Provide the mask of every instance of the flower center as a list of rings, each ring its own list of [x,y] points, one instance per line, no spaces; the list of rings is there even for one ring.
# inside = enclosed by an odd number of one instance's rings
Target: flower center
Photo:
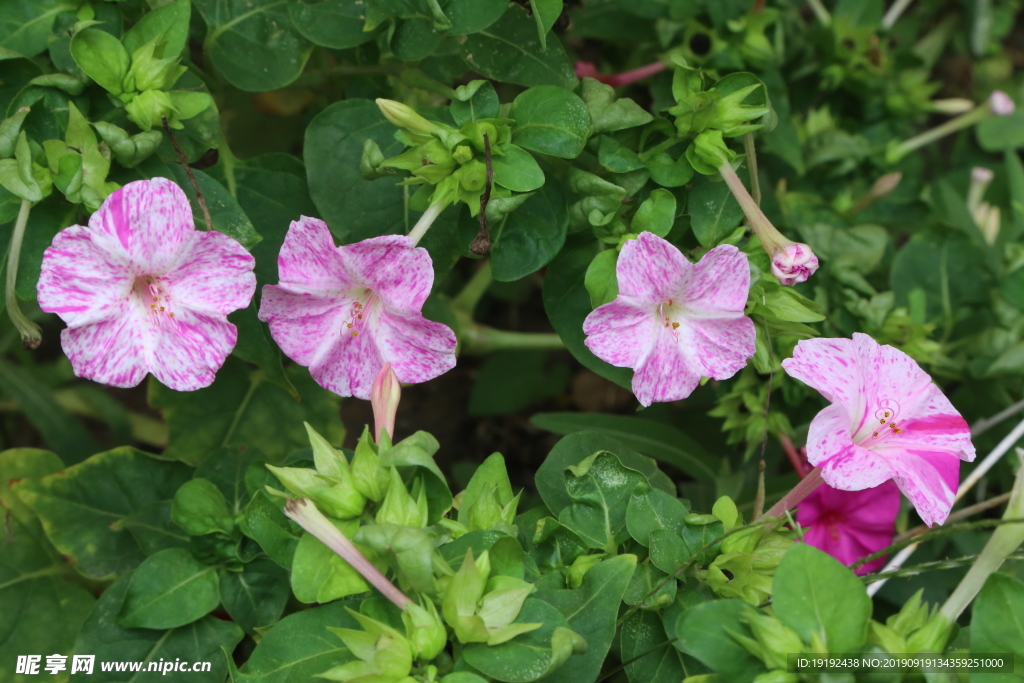
[[[173,320],[175,315],[172,309],[171,295],[166,287],[162,287],[158,279],[152,276],[140,276],[135,279],[132,292],[141,302],[146,310],[149,317],[159,324]]]
[[[830,511],[824,513],[817,521],[817,523],[828,530],[833,540],[839,540],[840,536],[839,526],[845,524],[845,518],[841,513],[834,511]]]
[[[353,337],[358,337],[360,333],[364,328],[372,311],[372,307],[379,299],[374,291],[365,288],[353,292],[354,299],[351,304],[345,324],[344,332],[348,333]]]
[[[658,315],[659,321],[663,324],[665,328],[670,328],[674,333],[680,327],[680,323],[674,318],[678,317],[678,313],[672,299],[667,300],[658,305]]]
[[[872,430],[870,436],[861,440],[861,445],[869,447],[877,443],[882,442],[902,434],[903,430],[898,419],[900,410],[899,403],[893,399],[884,399],[879,402],[879,407],[874,413],[874,423],[869,419],[867,428]]]

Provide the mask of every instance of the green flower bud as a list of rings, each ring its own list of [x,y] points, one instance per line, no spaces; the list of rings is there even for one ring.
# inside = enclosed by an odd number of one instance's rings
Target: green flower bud
[[[158,130],[147,131],[131,136],[124,130],[117,126],[108,122],[98,121],[92,124],[103,141],[107,143],[116,160],[123,166],[130,168],[142,162],[156,151],[163,138],[162,132]]]
[[[698,172],[706,174],[716,173],[719,167],[736,157],[735,153],[728,149],[724,142],[722,132],[718,130],[707,130],[696,136],[686,152],[687,158]]]
[[[788,664],[787,659],[787,653],[800,653],[803,649],[803,643],[798,634],[784,625],[776,618],[748,611],[741,617],[751,629],[755,639],[763,645],[764,662],[769,669],[786,669]]]
[[[717,115],[711,125],[722,132],[727,137],[734,137],[763,128],[761,123],[747,123],[760,119],[771,112],[771,108],[767,106],[758,106],[744,105],[743,101],[750,95],[759,89],[765,87],[760,83],[756,83],[737,90],[727,95],[722,96],[716,103]]]
[[[907,637],[907,653],[942,653],[952,631],[954,624],[949,622],[943,614],[937,611],[924,626]]]
[[[408,639],[396,630],[371,618],[346,608],[350,615],[358,621],[363,628],[362,631],[347,629],[328,627],[329,631],[340,637],[350,652],[359,659],[331,669],[320,676],[331,680],[344,681],[363,678],[380,682],[390,680],[401,681],[408,677],[413,665],[413,649]]]
[[[393,524],[402,526],[425,527],[428,521],[428,510],[426,498],[421,479],[417,480],[418,488],[416,497],[410,495],[397,469],[392,467],[390,471],[390,483],[383,501],[376,515],[376,524]]]
[[[583,578],[589,569],[598,564],[606,558],[606,553],[598,553],[600,554],[582,555],[577,557],[569,568],[567,576],[567,585],[571,588],[577,588],[582,585]]]
[[[418,114],[411,107],[393,100],[379,98],[375,101],[383,115],[395,126],[416,133],[431,135],[436,131],[442,128],[441,124],[429,121]]]
[[[158,90],[148,90],[137,95],[128,102],[125,107],[130,120],[145,131],[149,131],[154,127],[161,126],[163,117],[171,119],[176,112],[171,97],[165,92]]]
[[[922,599],[924,589],[920,589],[907,601],[898,613],[889,617],[886,622],[886,626],[890,627],[897,633],[905,637],[924,626],[927,622],[929,617],[929,607]]]
[[[340,519],[348,519],[360,515],[365,507],[365,498],[349,483],[343,486],[336,483],[310,469],[304,468],[288,468],[265,465],[269,470],[279,479],[293,498],[309,498],[328,515]],[[271,493],[277,495],[287,495],[268,488]]]
[[[130,69],[125,79],[124,88],[125,92],[153,90],[169,90],[179,78],[187,69],[178,65],[176,58],[164,59],[157,59],[154,54],[159,37],[152,40],[136,50],[133,55]]]
[[[484,141],[485,135],[487,139],[487,145],[492,151],[497,147],[499,134],[497,127],[492,123],[488,121],[470,121],[463,125],[460,131],[465,135],[479,152],[485,152],[486,147]]]
[[[433,660],[444,648],[447,643],[447,635],[445,627],[433,603],[428,598],[423,606],[414,603],[408,604],[401,616],[406,629],[406,634],[411,643],[415,659],[422,662]]]
[[[383,176],[384,174],[381,170],[385,161],[385,157],[376,142],[372,138],[367,138],[364,142],[363,151],[359,166],[362,176],[367,180],[374,180]]]
[[[459,145],[453,150],[452,155],[453,159],[461,165],[468,162],[474,158],[474,153],[471,147],[467,145]]]
[[[486,642],[488,635],[482,618],[476,616],[478,605],[483,596],[489,569],[488,553],[485,551],[478,560],[474,561],[472,550],[468,550],[458,572],[451,579],[446,587],[442,601],[442,612],[445,622],[454,629],[456,637],[462,642]],[[481,571],[481,559],[487,571]]]
[[[486,186],[487,178],[486,165],[478,160],[473,160],[464,165],[456,174],[458,176],[461,187],[467,192],[472,193],[482,193]]]
[[[391,474],[388,468],[381,465],[379,457],[372,441],[369,428],[365,427],[362,435],[356,445],[355,452],[351,466],[354,486],[362,495],[376,503],[380,503],[386,495],[391,479]]]

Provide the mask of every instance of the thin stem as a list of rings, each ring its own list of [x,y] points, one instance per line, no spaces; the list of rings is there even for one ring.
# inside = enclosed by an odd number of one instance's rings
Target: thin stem
[[[480,198],[479,213],[479,226],[478,233],[471,244],[470,249],[471,253],[481,256],[486,255],[490,250],[491,242],[486,215],[486,211],[490,196],[493,183],[493,171],[491,147],[488,134],[484,133],[483,138],[485,150],[486,185]]]
[[[753,514],[754,517],[760,517],[763,511],[765,499],[765,476],[766,464],[762,455],[759,464],[758,486],[754,501]]]
[[[869,585],[881,581],[885,581],[892,578],[899,578],[919,575],[928,571],[937,570],[962,568],[973,564],[979,555],[968,555],[958,558],[927,562],[902,568],[881,574],[868,574],[861,577],[862,581]],[[1013,553],[1005,559],[1016,561],[1024,560],[1024,553]]]
[[[987,100],[970,111],[961,115],[899,144],[887,154],[887,160],[891,163],[895,163],[908,154],[934,141],[970,126],[988,117],[992,112],[991,103]]]
[[[1002,456],[1024,436],[1024,420],[1022,420],[970,474],[962,483],[955,498],[954,503],[959,500],[1000,460]]]
[[[492,267],[489,260],[484,260],[469,281],[452,301],[452,306],[461,309],[471,315],[480,299],[489,287],[493,280]]]
[[[950,514],[945,523],[948,524],[954,523],[978,513],[996,507],[1008,501],[1011,495],[1009,492],[996,497],[959,510],[957,512]],[[920,525],[894,537],[892,542],[899,543],[926,533],[932,528],[926,525]]]
[[[759,206],[761,199],[761,192],[759,184],[758,167],[756,151],[754,140],[753,133],[746,133],[744,136],[744,144],[747,164],[749,172],[752,198],[755,204]]]
[[[808,3],[819,21],[823,26],[828,27],[831,25],[832,17],[820,0],[807,0]]]
[[[37,349],[42,340],[40,327],[31,321],[21,312],[16,295],[17,274],[23,240],[33,202],[23,199],[19,211],[11,238],[7,261],[5,301],[9,316],[15,327],[21,335],[23,346],[28,349]]]
[[[659,61],[634,69],[607,77],[602,81],[616,88],[623,87],[645,79],[666,69],[666,65],[663,61]]]
[[[410,231],[409,236],[412,240],[414,246],[419,242],[429,229],[445,207],[444,202],[430,205]]]
[[[294,521],[345,560],[386,597],[401,609],[405,609],[407,605],[413,602],[396,587],[371,563],[362,554],[343,533],[308,500],[309,499],[288,499],[284,509],[286,516]]]
[[[184,153],[179,145],[166,117],[163,117],[163,126],[176,152],[196,195],[197,200],[203,213],[206,225],[206,230],[214,230],[210,213],[203,194],[199,186],[189,163]]]
[[[885,30],[889,30],[894,26],[896,22],[914,0],[897,0],[884,16],[882,22],[882,26]]]
[[[234,155],[229,146],[225,135],[222,131],[218,149],[218,157],[223,167],[225,178],[229,192],[233,198],[237,201],[238,197],[237,186],[237,182],[235,174],[235,170],[237,159]]]
[[[788,435],[784,433],[780,433],[778,437],[783,449],[801,480],[807,475],[807,471],[797,449]]]
[[[726,161],[717,169],[723,178],[742,209],[750,225],[758,235],[763,244],[766,242],[773,243],[777,248],[781,248],[790,243],[774,226],[761,210],[740,179],[730,164]],[[765,250],[772,253],[767,244],[765,244]]]
[[[814,468],[789,492],[765,513],[762,518],[778,517],[794,507],[825,482],[821,476],[821,468]]]
[[[501,350],[564,350],[565,345],[560,336],[554,333],[537,333],[515,332],[499,330],[480,324],[475,324],[464,328],[463,349],[466,354],[483,354]]]
[[[971,436],[976,437],[993,427],[1024,410],[1024,399],[1017,402],[993,416],[977,421],[971,428]]]

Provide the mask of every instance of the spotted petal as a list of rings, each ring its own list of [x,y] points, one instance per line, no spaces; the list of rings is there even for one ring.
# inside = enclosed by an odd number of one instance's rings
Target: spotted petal
[[[655,402],[673,401],[688,397],[699,384],[700,374],[688,362],[680,347],[677,337],[669,329],[655,326],[655,341],[651,350],[636,369],[632,381],[632,390],[641,405],[648,406]]]
[[[896,472],[894,478],[900,489],[912,503],[923,521],[929,525],[943,523],[951,510],[959,483],[959,470],[960,460],[946,452],[927,451],[914,448],[900,451],[889,450],[884,456],[891,461]]]
[[[335,244],[327,224],[319,219],[303,216],[291,223],[278,257],[279,280],[283,283],[291,284],[293,290],[325,294],[332,294],[348,290],[355,285]]]
[[[237,340],[237,329],[220,316],[178,308],[173,319],[151,316],[154,320],[148,321],[151,344],[148,355],[150,370],[157,379],[166,386],[177,391],[190,391],[209,386],[214,380],[216,372],[222,365],[234,347]]]
[[[693,319],[702,314],[713,318],[729,312],[742,315],[747,302],[750,286],[750,270],[747,256],[732,245],[721,245],[709,251],[694,267],[694,273],[682,298]]]
[[[411,238],[404,235],[385,235],[342,247],[341,252],[351,278],[376,293],[390,310],[406,314],[418,314],[431,290],[434,274],[431,260],[426,249],[413,246]]]
[[[680,328],[682,345],[691,365],[702,375],[720,380],[728,379],[744,367],[755,352],[756,331],[752,320],[742,315],[734,315],[730,318],[710,319],[684,319]]]
[[[58,314],[70,326],[74,327],[117,318],[124,314],[127,297],[131,290],[133,279],[128,260],[118,247],[109,243],[91,229],[83,226],[71,226],[56,235],[51,246],[45,250],[37,290],[38,301],[42,310]]]
[[[620,252],[616,268],[617,281],[620,295],[633,298],[640,302],[656,305],[666,301],[684,291],[692,276],[694,267],[674,245],[651,233],[642,232],[637,239],[627,241]]]
[[[868,449],[855,444],[849,430],[850,418],[841,404],[834,404],[820,411],[811,422],[807,439],[807,456],[811,464],[822,469],[822,476],[827,484],[835,488],[852,491],[875,487],[894,476],[895,470],[889,460]]]
[[[196,311],[225,315],[248,305],[255,291],[256,279],[253,270],[256,261],[239,242],[225,235],[215,232],[198,232],[189,248],[183,253],[181,261],[166,276],[168,287],[177,303]]]
[[[649,352],[654,342],[654,328],[657,323],[651,310],[637,305],[627,298],[621,296],[611,302],[600,306],[589,314],[583,324],[583,331],[587,336],[584,343],[596,356],[616,367],[635,367]]]
[[[110,319],[63,330],[61,334],[62,347],[71,364],[76,376],[119,388],[134,387],[141,383],[148,371],[146,356],[146,332],[137,319],[137,313],[133,310],[124,315]]]
[[[792,357],[783,361],[782,366],[786,373],[815,389],[830,402],[842,404],[850,415],[860,417],[865,411],[865,401],[862,395],[862,374],[857,351],[852,340],[839,338],[820,338],[799,341]]]
[[[375,339],[383,359],[390,363],[400,381],[417,383],[426,381],[442,374],[453,368],[456,361],[454,354],[457,342],[454,332],[443,324],[430,321],[419,315],[401,315],[384,310],[381,316]]]

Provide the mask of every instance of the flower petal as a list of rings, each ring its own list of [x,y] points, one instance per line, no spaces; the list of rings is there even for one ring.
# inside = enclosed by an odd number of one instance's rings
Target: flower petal
[[[747,362],[755,354],[755,326],[750,318],[741,315],[726,319],[711,319],[695,320],[685,319],[680,328],[681,342],[691,366],[703,376],[707,376],[719,380],[727,379],[746,366]]]
[[[209,386],[214,380],[216,372],[221,367],[237,341],[237,329],[221,317],[181,308],[175,312],[175,317],[152,316],[147,320],[153,341],[149,358],[150,371],[165,386],[178,391],[190,391]]]
[[[821,338],[799,341],[794,351],[793,357],[782,361],[782,367],[788,374],[815,389],[828,401],[842,404],[850,415],[859,417],[865,410],[864,400],[861,396],[861,372],[857,350],[851,340],[839,338]]]
[[[750,270],[747,256],[732,245],[720,245],[706,253],[695,266],[693,275],[682,298],[683,305],[693,313],[687,316],[693,318],[702,313],[717,317],[725,312],[742,313],[746,305],[750,288]]]
[[[181,262],[166,275],[169,290],[176,304],[188,307],[194,311],[224,315],[248,306],[255,291],[256,279],[253,270],[256,260],[235,240],[218,232],[199,232],[190,249],[182,254]]]
[[[597,357],[617,367],[635,367],[641,359],[645,357],[654,342],[656,320],[650,307],[637,306],[628,298],[620,296],[611,302],[600,306],[589,314],[583,324],[583,331],[587,336],[584,343]]]
[[[145,377],[148,369],[146,358],[147,331],[139,323],[135,309],[130,309],[126,314],[112,319],[66,329],[61,332],[61,345],[71,364],[76,376],[112,386],[122,388],[138,386]]]
[[[442,374],[456,366],[455,351],[457,341],[454,332],[443,324],[430,321],[419,315],[404,316],[385,311],[381,314],[375,336],[375,340],[385,361],[390,363],[400,381],[417,383],[426,381]],[[379,372],[380,367],[376,367],[374,373]]]
[[[133,278],[127,258],[116,250],[107,249],[103,238],[85,226],[72,226],[56,234],[51,246],[45,250],[37,290],[39,305],[46,312],[56,313],[70,326],[74,327],[117,318],[125,314],[128,297],[131,291]]]
[[[653,347],[637,368],[632,379],[632,391],[642,405],[647,406],[654,402],[663,402],[683,399],[690,395],[700,382],[700,373],[688,363],[677,338],[670,329],[655,326],[655,339]]]
[[[912,503],[926,525],[943,524],[951,509],[959,483],[959,470],[960,460],[946,452],[930,452],[925,450],[909,449],[894,457],[891,453],[886,456],[892,461],[897,473],[894,479],[901,490]]]
[[[310,373],[320,386],[343,397],[353,396],[369,401],[374,379],[385,362],[372,331],[367,327],[359,334],[343,333],[340,328],[344,323],[345,317],[325,314],[321,323],[325,331],[324,339],[330,340],[317,353],[308,365]],[[327,326],[332,323],[338,326],[333,333],[326,331]],[[306,319],[307,328],[314,323],[314,319]]]
[[[312,293],[337,294],[351,289],[356,284],[348,277],[344,261],[325,222],[319,219],[303,216],[291,223],[278,257],[279,277],[281,284],[290,284],[293,291],[307,291]]]
[[[376,293],[382,300],[387,308],[403,314],[419,314],[432,286],[434,275],[431,259],[426,249],[413,246],[412,239],[405,235],[385,235],[341,247],[341,253],[351,279]]]
[[[620,296],[633,297],[640,303],[659,304],[678,295],[685,290],[693,274],[694,267],[673,244],[651,233],[643,232],[634,240],[628,240],[622,248],[617,262],[616,271]]]
[[[309,366],[318,355],[325,354],[341,335],[347,315],[346,299],[337,299],[321,297],[310,294],[296,294],[285,287],[268,285],[264,287],[259,314],[260,319],[269,323],[272,338],[287,356],[301,365]]]
[[[811,464],[822,469],[822,476],[827,484],[838,489],[853,491],[874,487],[893,477],[895,473],[892,464],[872,451],[855,444],[849,430],[850,418],[841,404],[834,404],[819,412],[811,422],[807,440],[807,456]]]
[[[177,184],[165,177],[129,183],[111,194],[90,218],[89,227],[96,231],[115,238],[139,274],[162,274],[178,261],[180,252],[190,244],[196,235],[191,208],[186,196]]]

